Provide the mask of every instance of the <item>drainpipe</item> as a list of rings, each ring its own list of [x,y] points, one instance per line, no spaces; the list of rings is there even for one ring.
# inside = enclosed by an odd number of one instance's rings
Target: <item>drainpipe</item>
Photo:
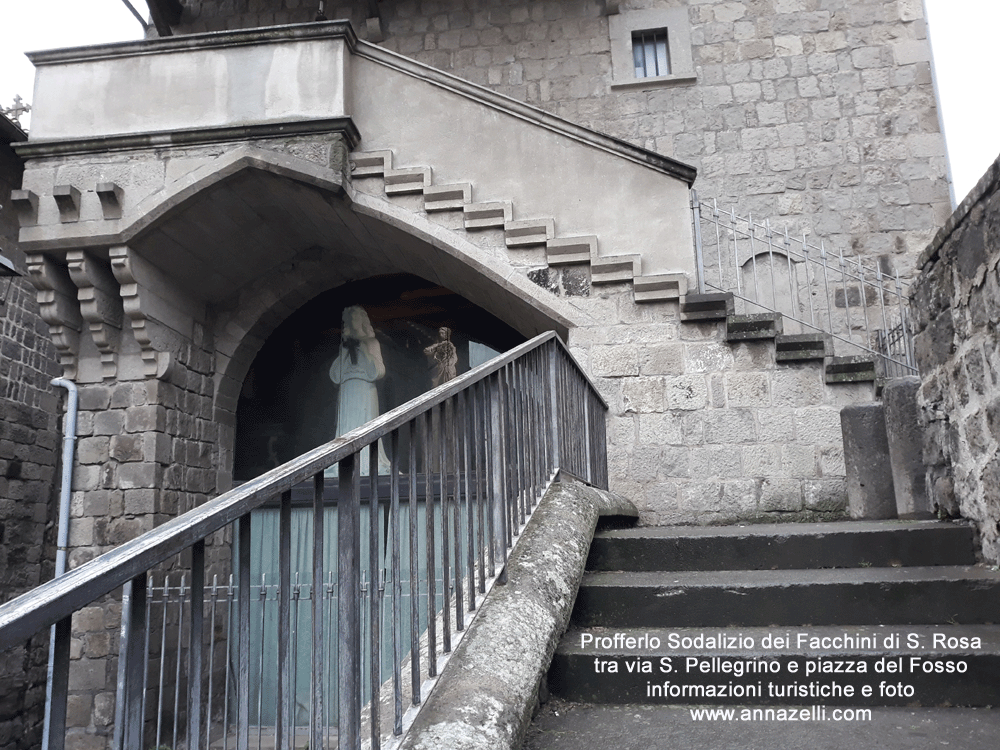
[[[71,487],[77,424],[78,398],[78,390],[76,384],[64,378],[56,378],[51,381],[52,385],[67,389],[68,393],[67,407],[64,421],[61,482],[57,540],[57,550],[55,564],[55,577],[59,577],[65,573],[66,568]],[[47,674],[47,683],[42,748],[50,747],[49,741],[54,665],[56,626],[52,625],[50,633],[50,644]]]

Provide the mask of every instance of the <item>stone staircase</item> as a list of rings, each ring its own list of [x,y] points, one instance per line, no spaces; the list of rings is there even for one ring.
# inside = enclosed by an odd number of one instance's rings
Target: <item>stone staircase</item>
[[[579,704],[621,704],[627,708],[699,705],[823,707],[828,712],[837,706],[995,706],[1000,704],[1000,572],[976,564],[974,527],[960,524],[892,521],[769,525],[742,527],[642,528],[599,531],[595,537],[569,629],[558,646],[547,680],[552,696]]]
[[[546,266],[583,265],[589,266],[591,285],[630,282],[635,304],[669,301],[680,301],[680,321],[699,323],[725,321],[726,340],[733,343],[746,342],[774,343],[776,362],[790,364],[814,362],[823,365],[827,384],[870,382],[879,383],[875,358],[864,356],[834,356],[832,336],[822,333],[783,335],[781,313],[736,315],[732,293],[689,294],[685,273],[643,274],[641,253],[606,256],[599,254],[597,236],[557,236],[555,218],[514,219],[514,207],[512,201],[474,202],[472,183],[434,185],[431,166],[395,168],[391,149],[350,153],[352,179],[378,178],[382,180],[386,196],[422,195],[424,212],[431,213],[448,211],[461,212],[464,231],[471,233],[492,229],[502,231],[506,248],[511,251],[544,246]]]

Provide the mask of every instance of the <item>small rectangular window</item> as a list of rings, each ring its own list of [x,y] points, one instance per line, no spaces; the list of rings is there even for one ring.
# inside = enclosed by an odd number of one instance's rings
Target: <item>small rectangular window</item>
[[[635,75],[636,79],[670,75],[668,37],[667,28],[633,31],[632,40]]]

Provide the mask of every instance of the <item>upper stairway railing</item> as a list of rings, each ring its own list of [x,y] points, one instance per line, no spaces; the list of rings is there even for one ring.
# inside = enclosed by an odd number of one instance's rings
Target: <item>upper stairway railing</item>
[[[173,724],[173,741],[191,749],[231,746],[247,750],[252,732],[277,749],[301,745],[306,730],[309,748],[341,748],[380,747],[385,735],[402,734],[405,704],[418,705],[494,580],[502,581],[505,560],[542,493],[560,470],[606,489],[605,401],[556,335],[547,332],[360,427],[186,513],[0,607],[0,650],[15,646],[53,624],[56,632],[49,748],[65,747],[72,615],[122,586],[122,606],[114,748],[135,749],[161,742],[161,725]],[[250,637],[263,633],[251,619],[251,512],[277,500],[279,511],[279,570],[272,615],[278,615],[274,663],[251,663]],[[185,571],[187,606],[181,605],[176,637],[167,638],[168,611],[164,592],[162,617],[150,615],[157,593],[151,574],[157,566]],[[306,484],[311,545],[305,583],[292,585],[291,534],[294,487]],[[251,688],[265,671],[278,675],[270,719],[250,705]],[[331,505],[324,498],[324,471],[335,467],[335,536],[324,533]],[[227,607],[204,606],[218,598],[207,576],[232,575]],[[175,695],[172,716],[146,716],[147,706],[164,706],[164,689]],[[391,465],[390,475],[379,476],[377,441],[381,441]],[[298,670],[294,644],[308,652],[308,670]],[[337,549],[336,564],[326,565],[329,540]],[[266,599],[275,589],[260,585],[256,596]],[[217,649],[217,633],[232,635]],[[312,603],[301,617],[300,597]]]
[[[878,263],[868,264],[859,256],[845,257],[842,250],[830,252],[822,241],[805,234],[794,236],[786,229],[773,229],[769,221],[739,216],[734,209],[720,209],[716,201],[700,201],[696,191],[691,190],[699,292],[729,291],[737,301],[737,314],[780,313],[783,317],[785,334],[813,331],[830,335],[839,354],[870,356],[878,363],[881,377],[897,377],[917,374],[907,296],[898,272],[887,273]]]

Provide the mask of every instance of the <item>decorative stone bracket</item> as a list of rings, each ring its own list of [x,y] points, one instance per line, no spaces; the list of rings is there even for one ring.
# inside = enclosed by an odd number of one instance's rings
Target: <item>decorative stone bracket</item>
[[[123,380],[166,377],[177,353],[193,341],[197,323],[205,319],[204,305],[180,291],[172,279],[126,245],[110,247],[107,261],[90,251],[70,250],[65,254],[65,262],[46,254],[27,255],[29,277],[36,288],[42,317],[48,325],[66,377],[86,382],[116,378]],[[127,318],[135,345],[122,333],[123,322]],[[89,337],[81,337],[85,324]]]

